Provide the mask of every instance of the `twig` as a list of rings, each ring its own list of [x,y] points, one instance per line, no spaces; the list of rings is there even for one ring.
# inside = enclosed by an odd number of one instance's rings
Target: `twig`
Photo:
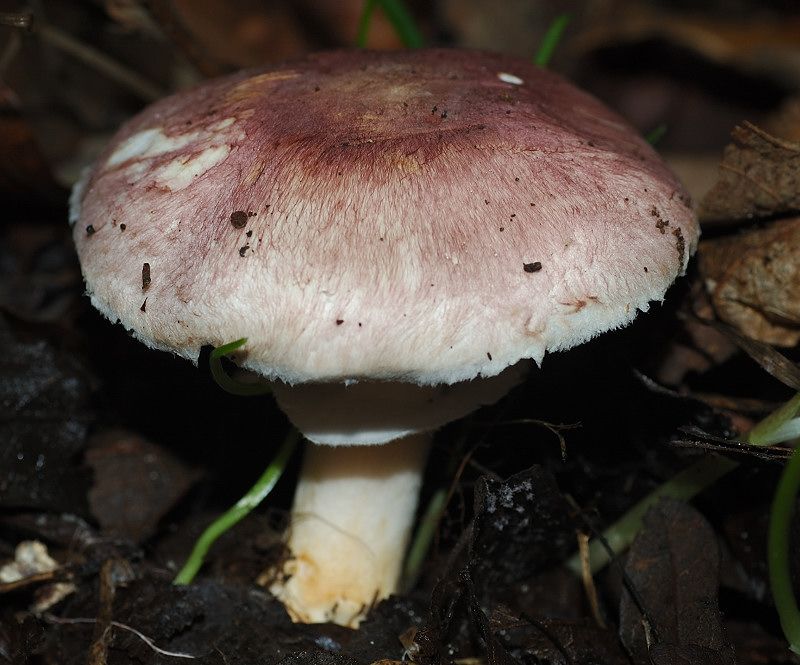
[[[138,637],[153,650],[159,654],[169,657],[191,659],[196,659],[197,656],[183,652],[171,651],[160,648],[149,638],[141,632],[134,628],[128,625],[112,619],[109,625],[132,633]],[[44,618],[49,622],[60,625],[83,624],[93,624],[97,623],[97,619],[88,617],[68,618],[64,618],[58,617],[49,613],[45,613]]]
[[[601,615],[594,579],[591,573],[590,562],[589,541],[590,535],[579,532],[578,537],[579,550],[583,585],[596,625],[602,629],[608,628]]]
[[[165,96],[166,92],[141,75],[94,48],[79,41],[69,34],[49,24],[39,23],[35,27],[35,32],[43,41],[94,68],[118,83],[145,101],[152,102]]]

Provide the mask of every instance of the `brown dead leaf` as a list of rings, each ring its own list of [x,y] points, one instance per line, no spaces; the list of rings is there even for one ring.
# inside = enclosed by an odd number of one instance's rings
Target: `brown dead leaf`
[[[105,531],[141,543],[154,534],[159,521],[175,504],[197,478],[197,474],[167,450],[133,433],[118,431],[111,431],[95,438],[93,445],[86,453],[86,461],[94,470],[95,482],[89,493],[90,509]]]
[[[635,662],[648,662],[648,656],[658,663],[702,662],[712,664],[735,664],[733,650],[726,638],[718,606],[720,555],[713,531],[703,517],[690,506],[675,500],[665,499],[646,513],[643,521],[644,529],[634,541],[626,566],[626,572],[647,613],[648,632],[643,626],[642,609],[626,589],[623,593],[620,612],[620,637],[630,652],[638,657]],[[699,661],[694,657],[699,654],[703,655]]]
[[[554,665],[569,665],[573,663],[602,663],[606,665],[623,665],[631,662],[619,646],[619,642],[613,631],[584,620],[554,619],[535,620],[527,616],[523,621],[517,620],[516,624],[509,624],[507,618],[503,628],[498,625],[497,630],[507,643],[518,640],[522,648],[513,651],[517,662],[550,663]],[[497,611],[491,619],[496,620]]]
[[[721,319],[752,339],[782,346],[795,346],[800,340],[800,218],[793,218],[733,236],[726,236],[702,242],[698,253],[700,269],[717,314]]]
[[[800,143],[777,138],[748,122],[744,122],[732,132],[733,142],[726,147],[720,167],[720,179],[702,200],[698,210],[698,217],[702,223],[719,222],[771,216],[784,213],[800,211]]]
[[[731,662],[718,652],[708,648],[695,645],[684,646],[669,644],[655,644],[650,649],[650,662],[654,665],[724,665]]]

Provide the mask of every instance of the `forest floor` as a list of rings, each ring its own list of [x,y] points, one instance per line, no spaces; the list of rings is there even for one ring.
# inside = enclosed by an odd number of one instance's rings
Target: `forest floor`
[[[19,582],[0,577],[0,663],[48,665],[192,662],[359,665],[404,659],[425,665],[440,663],[764,664],[797,662],[787,646],[769,590],[766,545],[770,506],[788,451],[780,446],[759,450],[738,444],[752,426],[800,390],[797,341],[800,336],[800,199],[795,156],[800,153],[800,15],[791,2],[710,3],[702,13],[665,2],[409,2],[428,43],[535,54],[546,26],[564,10],[573,17],[550,65],[618,110],[644,133],[667,128],[657,146],[697,200],[704,238],[689,271],[657,305],[626,329],[611,332],[567,353],[553,354],[503,401],[437,432],[422,499],[423,508],[443,488],[447,496],[430,549],[411,589],[380,603],[358,629],[292,623],[281,604],[255,581],[284,555],[282,538],[300,460],[293,459],[267,502],[217,541],[192,585],[171,584],[202,530],[249,488],[278,448],[289,426],[269,396],[241,398],[223,393],[210,377],[205,354],[199,366],[147,349],[93,310],[86,297],[66,215],[69,188],[118,125],[148,102],[204,77],[354,42],[361,2],[272,2],[205,0],[96,3],[66,0],[33,12],[33,30],[0,27],[0,480],[0,570],[22,569]],[[579,534],[594,535],[675,474],[709,455],[725,455],[740,465],[691,501],[664,500],[652,509],[631,549],[588,580],[563,563],[578,550]],[[377,49],[401,46],[388,22],[376,18],[368,43]],[[792,532],[792,568],[800,576],[800,532]]]

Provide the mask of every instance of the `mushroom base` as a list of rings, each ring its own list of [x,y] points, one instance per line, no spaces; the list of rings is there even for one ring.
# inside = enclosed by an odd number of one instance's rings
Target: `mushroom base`
[[[430,435],[423,432],[379,446],[326,446],[308,442],[300,480],[295,496],[288,542],[292,557],[284,568],[283,578],[272,585],[271,590],[285,605],[293,620],[306,623],[332,622],[355,628],[374,604],[397,590],[405,553],[415,517],[422,475],[429,448]]]

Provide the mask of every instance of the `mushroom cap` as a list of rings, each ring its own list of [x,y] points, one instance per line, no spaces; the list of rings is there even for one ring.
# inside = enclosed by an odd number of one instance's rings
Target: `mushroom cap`
[[[564,350],[629,322],[652,301],[660,301],[695,249],[698,230],[687,192],[647,143],[628,124],[600,102],[549,71],[513,57],[483,52],[430,49],[392,52],[347,51],[320,53],[265,69],[238,73],[177,93],[151,106],[124,125],[74,191],[71,212],[75,240],[91,302],[110,319],[119,321],[145,344],[197,361],[201,347],[248,338],[236,357],[238,365],[289,384],[326,381],[399,380],[421,385],[450,384],[480,376],[493,376],[526,357],[540,362],[546,351]]]

